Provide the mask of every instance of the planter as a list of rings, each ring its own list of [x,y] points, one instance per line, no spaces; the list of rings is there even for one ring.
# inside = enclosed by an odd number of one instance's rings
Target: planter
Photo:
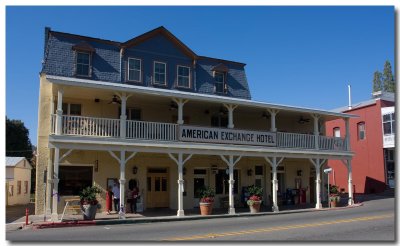
[[[83,219],[86,220],[94,220],[96,215],[97,209],[98,206],[96,205],[84,204],[86,205],[81,205],[81,209],[83,214]]]
[[[200,203],[200,209],[201,215],[211,215],[212,213],[213,203]]]
[[[250,211],[252,213],[258,213],[260,210],[261,201],[254,201],[252,205],[249,205]]]
[[[336,200],[332,200],[331,202],[330,200],[330,207],[337,207],[337,201]]]

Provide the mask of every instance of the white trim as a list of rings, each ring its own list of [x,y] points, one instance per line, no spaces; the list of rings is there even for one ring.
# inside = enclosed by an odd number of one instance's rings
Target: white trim
[[[177,77],[176,85],[178,88],[182,88],[189,89],[191,88],[191,68],[188,66],[181,65],[177,65],[177,74],[176,79]],[[188,77],[189,83],[188,87],[179,85],[179,76],[180,78],[179,71],[179,67],[188,68],[189,70],[188,76],[186,77]],[[184,77],[186,76],[182,76],[180,77]]]
[[[236,104],[240,106],[247,106],[265,109],[272,109],[305,113],[315,113],[326,116],[330,116],[344,118],[360,118],[356,115],[323,110],[277,104],[273,104],[238,98],[233,98],[215,95],[204,94],[189,92],[179,91],[157,88],[146,87],[126,84],[121,84],[103,81],[96,81],[88,79],[84,79],[67,77],[48,75],[46,75],[46,79],[50,82],[55,84],[77,86],[81,87],[102,89],[125,92],[135,93],[139,93],[156,96],[161,96],[170,98],[173,97],[192,100],[221,103]]]
[[[217,94],[226,94],[225,90],[226,78],[226,74],[225,72],[215,71],[214,70],[213,78],[214,76],[214,80],[215,92]],[[221,74],[223,75],[222,88],[222,92],[218,92],[216,88],[217,88],[216,83],[217,85],[217,81],[215,79],[217,73]],[[218,83],[222,83],[220,82],[218,81]]]
[[[91,69],[92,64],[91,57],[91,52],[81,51],[77,50],[76,52],[75,63],[75,76],[87,77],[91,77]],[[88,74],[78,74],[77,67],[78,67],[78,53],[87,54],[89,59],[88,70]],[[87,65],[83,63],[79,63],[79,64],[83,65]]]
[[[153,77],[152,81],[153,85],[156,85],[167,86],[167,63],[158,61],[154,61],[153,64]],[[165,73],[164,79],[164,83],[162,84],[155,81],[155,67],[156,63],[163,64],[164,64],[165,70],[164,75]]]
[[[128,63],[127,70],[128,74],[127,79],[128,82],[137,82],[142,83],[142,59],[132,57],[128,57]],[[140,62],[139,75],[139,80],[130,80],[130,70],[131,70],[129,65],[130,61],[131,60],[138,60]],[[131,69],[137,71],[139,70],[133,69]]]

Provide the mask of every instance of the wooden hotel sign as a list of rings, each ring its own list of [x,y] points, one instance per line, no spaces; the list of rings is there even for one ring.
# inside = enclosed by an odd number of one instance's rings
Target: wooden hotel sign
[[[198,127],[181,125],[179,126],[178,135],[179,133],[178,139],[181,141],[199,142],[206,143],[217,143],[234,144],[253,145],[272,146],[276,146],[276,133],[267,132],[249,131],[232,129],[220,128],[214,128]]]

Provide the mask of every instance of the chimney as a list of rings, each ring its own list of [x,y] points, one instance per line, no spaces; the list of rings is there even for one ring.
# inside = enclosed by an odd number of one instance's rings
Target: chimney
[[[351,85],[348,85],[348,108],[349,110],[352,109],[351,96]]]

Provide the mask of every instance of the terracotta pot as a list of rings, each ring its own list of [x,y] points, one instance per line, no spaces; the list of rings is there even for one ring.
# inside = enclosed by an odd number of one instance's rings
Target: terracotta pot
[[[212,214],[213,203],[200,203],[200,209],[201,215],[208,215]]]
[[[337,207],[337,201],[336,200],[332,200],[331,202],[330,200],[330,207]]]
[[[256,202],[258,201],[254,202],[253,205],[249,205],[250,209],[250,212],[253,213],[258,213],[260,210],[261,201]]]

